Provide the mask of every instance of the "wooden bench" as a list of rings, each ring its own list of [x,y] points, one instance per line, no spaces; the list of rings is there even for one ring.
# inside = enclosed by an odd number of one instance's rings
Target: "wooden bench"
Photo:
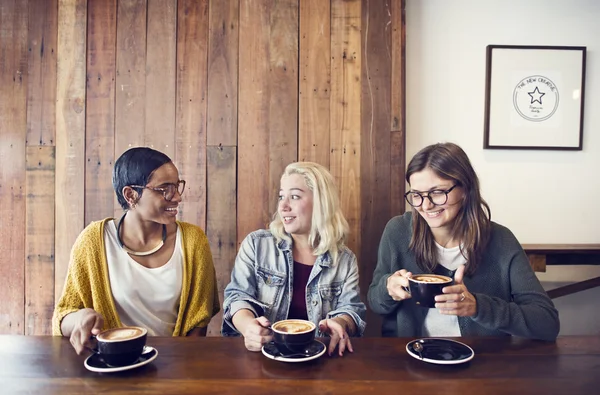
[[[530,261],[532,268],[537,272],[545,272],[548,264],[560,265],[577,264],[587,264],[600,265],[600,244],[522,244],[523,247]],[[596,277],[591,279],[571,284],[548,291],[548,295],[552,298],[556,298],[600,286],[600,277]],[[576,261],[582,261],[577,257],[586,257],[585,263]]]

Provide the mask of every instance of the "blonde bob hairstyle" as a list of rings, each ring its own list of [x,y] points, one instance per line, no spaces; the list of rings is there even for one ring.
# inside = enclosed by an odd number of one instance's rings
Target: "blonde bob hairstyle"
[[[324,166],[311,162],[296,162],[288,165],[285,169],[282,177],[298,174],[303,177],[307,187],[313,192],[313,203],[312,222],[309,237],[309,243],[314,249],[312,253],[316,256],[329,252],[335,265],[340,250],[343,245],[349,231],[349,227],[340,207],[340,200],[334,178]],[[286,233],[280,216],[277,209],[268,228],[278,241],[285,240],[292,243],[290,235]]]

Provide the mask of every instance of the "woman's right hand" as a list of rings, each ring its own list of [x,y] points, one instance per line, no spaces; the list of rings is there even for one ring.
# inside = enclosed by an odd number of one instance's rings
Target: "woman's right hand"
[[[90,341],[91,336],[99,334],[102,330],[103,326],[103,317],[96,311],[90,308],[85,308],[68,315],[62,320],[67,320],[71,323],[70,342],[77,353],[80,354],[87,348],[91,348],[92,344]]]
[[[396,301],[400,301],[411,298],[410,293],[405,290],[409,287],[409,283],[408,278],[412,277],[412,273],[402,269],[392,274],[387,280],[387,290],[389,295]]]
[[[242,334],[244,338],[245,347],[250,351],[260,351],[263,345],[271,341],[273,337],[271,329],[269,328],[271,324],[267,318],[262,316],[248,321],[246,324]]]

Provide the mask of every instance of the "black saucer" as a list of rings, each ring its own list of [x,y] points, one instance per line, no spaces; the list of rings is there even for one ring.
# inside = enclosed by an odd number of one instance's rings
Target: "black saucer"
[[[144,346],[144,353],[133,364],[117,367],[112,366],[105,363],[98,354],[93,353],[86,359],[84,364],[87,369],[91,371],[103,373],[108,373],[124,371],[137,368],[145,365],[153,361],[158,356],[158,352],[154,347]]]
[[[427,362],[437,364],[458,364],[470,361],[474,356],[474,352],[472,348],[465,344],[451,339],[435,338],[424,338],[414,340],[407,343],[406,348],[408,354],[417,359]]]
[[[285,362],[303,362],[312,360],[318,358],[324,354],[326,350],[326,346],[320,341],[315,339],[302,352],[293,354],[283,354],[278,350],[273,342],[265,344],[262,349],[262,353],[268,358]]]

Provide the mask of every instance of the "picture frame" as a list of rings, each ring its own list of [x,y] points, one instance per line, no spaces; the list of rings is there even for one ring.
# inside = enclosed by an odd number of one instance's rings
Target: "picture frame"
[[[488,45],[486,51],[485,119],[484,124],[484,149],[576,150],[582,150],[585,88],[586,47],[578,46],[529,46],[507,45]]]

